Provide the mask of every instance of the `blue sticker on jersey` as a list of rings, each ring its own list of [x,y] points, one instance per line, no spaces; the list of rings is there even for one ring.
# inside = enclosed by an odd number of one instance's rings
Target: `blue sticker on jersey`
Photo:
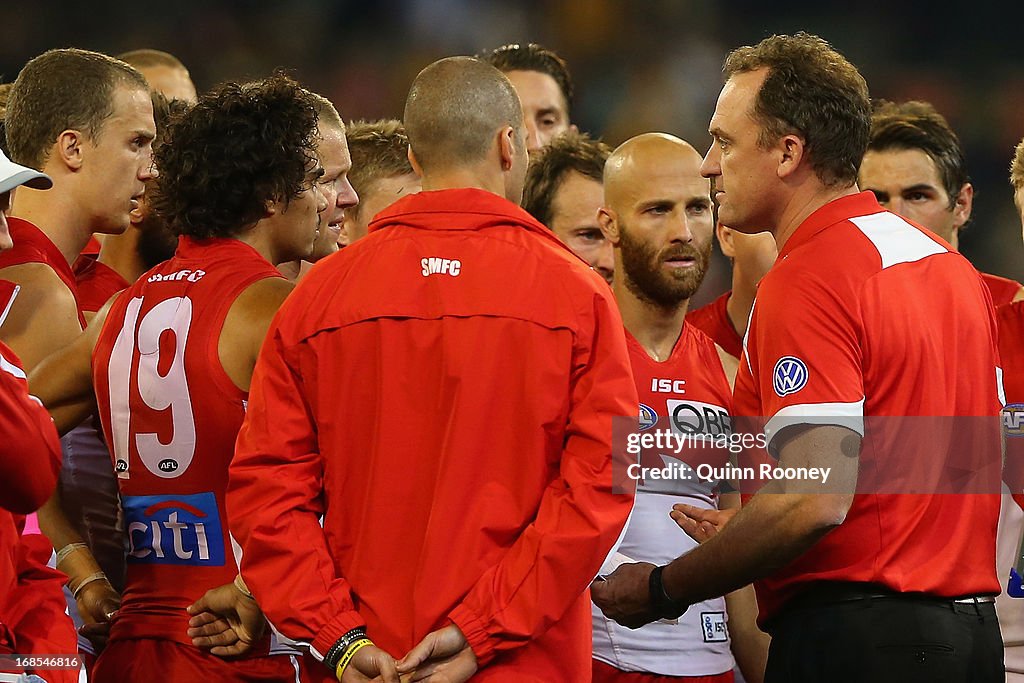
[[[806,365],[801,359],[791,356],[784,356],[778,360],[774,367],[773,374],[773,389],[780,398],[798,392],[808,383],[808,369]]]
[[[639,406],[639,431],[647,430],[655,426],[658,421],[658,417],[655,411],[650,407],[641,403]]]
[[[129,541],[127,562],[134,563],[204,566],[222,566],[226,563],[222,524],[214,493],[208,492],[188,495],[124,496],[122,502]]]
[[[1015,568],[1011,568],[1006,590],[1007,596],[1014,598],[1020,598],[1024,597],[1024,585],[1022,585],[1022,578]]]

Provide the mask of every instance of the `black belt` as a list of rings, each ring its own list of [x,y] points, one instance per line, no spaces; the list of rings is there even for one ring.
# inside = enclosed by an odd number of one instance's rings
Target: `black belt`
[[[899,592],[879,584],[856,582],[842,582],[824,581],[810,584],[781,607],[778,615],[771,620],[787,615],[790,611],[865,600],[888,600],[892,599],[950,605],[982,605],[995,603],[995,597],[990,595],[978,595],[951,597],[942,596],[921,592]]]

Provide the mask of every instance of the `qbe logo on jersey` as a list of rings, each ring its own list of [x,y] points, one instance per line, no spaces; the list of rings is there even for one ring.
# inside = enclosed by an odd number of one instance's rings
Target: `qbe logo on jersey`
[[[691,400],[671,400],[666,401],[671,430],[675,433],[686,435],[706,434],[712,436],[726,436],[731,435],[733,431],[731,418],[726,410],[720,406],[705,403]]]
[[[775,392],[780,398],[797,392],[804,388],[808,380],[808,370],[806,364],[799,358],[792,356],[784,356],[776,362],[773,372],[773,387]]]
[[[207,492],[189,495],[124,496],[122,502],[129,541],[128,562],[137,563],[206,566],[224,566],[225,560],[222,525],[214,493]]]

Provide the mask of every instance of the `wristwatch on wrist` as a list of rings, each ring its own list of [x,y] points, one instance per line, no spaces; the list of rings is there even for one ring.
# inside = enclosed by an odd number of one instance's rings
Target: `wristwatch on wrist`
[[[677,619],[685,613],[689,606],[688,604],[671,599],[665,590],[662,578],[662,574],[667,565],[656,567],[651,573],[649,579],[649,598],[652,609],[661,619]]]

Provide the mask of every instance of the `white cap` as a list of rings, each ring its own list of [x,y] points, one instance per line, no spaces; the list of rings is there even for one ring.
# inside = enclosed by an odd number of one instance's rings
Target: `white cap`
[[[6,155],[0,150],[0,193],[5,193],[22,184],[37,189],[48,189],[52,187],[52,181],[49,176],[43,173],[10,161]]]

